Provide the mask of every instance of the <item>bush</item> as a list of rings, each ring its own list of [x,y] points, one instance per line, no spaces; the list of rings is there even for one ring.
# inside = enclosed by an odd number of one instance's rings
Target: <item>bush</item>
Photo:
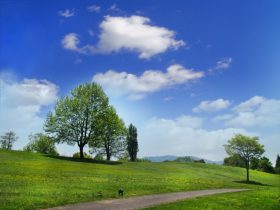
[[[201,160],[194,160],[195,163],[205,163],[204,159],[199,159]]]
[[[136,162],[150,162],[152,161],[146,158],[138,158],[137,157]]]
[[[80,158],[80,152],[75,153],[73,154],[73,158]],[[83,155],[84,153],[84,158],[87,159],[91,159],[92,157],[86,153],[84,151]]]
[[[43,153],[41,154],[45,154],[57,156],[58,154],[57,150],[56,152],[55,142],[48,136],[41,133],[36,133],[38,134],[33,134],[29,135],[29,138],[30,142],[22,149],[25,151]]]

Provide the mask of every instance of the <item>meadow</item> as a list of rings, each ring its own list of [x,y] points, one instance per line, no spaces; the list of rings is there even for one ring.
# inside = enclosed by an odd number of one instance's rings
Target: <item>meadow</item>
[[[0,209],[37,209],[63,205],[68,204],[118,197],[117,190],[122,187],[125,190],[124,197],[171,192],[192,190],[224,188],[246,188],[251,190],[244,192],[218,195],[192,199],[150,208],[148,209],[280,209],[280,176],[256,171],[251,171],[251,180],[255,180],[256,184],[246,184],[238,181],[245,180],[245,169],[234,167],[197,163],[182,163],[170,162],[158,163],[138,162],[134,163],[130,162],[112,162],[87,160],[83,161],[77,159],[62,157],[53,157],[39,154],[17,151],[12,151],[0,150]]]

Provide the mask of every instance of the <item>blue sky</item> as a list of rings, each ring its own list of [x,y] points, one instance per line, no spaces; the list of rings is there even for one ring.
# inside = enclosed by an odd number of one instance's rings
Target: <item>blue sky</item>
[[[20,137],[15,147],[19,149],[28,142],[28,133],[41,131],[46,113],[51,110],[57,98],[68,94],[77,84],[94,81],[100,83],[126,124],[134,123],[139,129],[140,156],[169,154],[178,155],[193,155],[216,160],[223,159],[226,155],[222,146],[233,134],[239,132],[250,135],[258,135],[267,150],[266,155],[274,162],[280,147],[280,95],[279,91],[280,65],[280,35],[279,14],[280,5],[279,1],[190,1],[97,1],[0,1],[0,76],[1,86],[0,133],[10,129],[15,131]],[[59,144],[59,152],[66,155],[72,154],[77,148]]]

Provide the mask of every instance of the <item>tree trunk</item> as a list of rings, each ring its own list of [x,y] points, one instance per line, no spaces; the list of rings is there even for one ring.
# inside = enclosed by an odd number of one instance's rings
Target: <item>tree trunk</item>
[[[80,147],[79,145],[80,153],[80,158],[83,159],[84,159],[83,147],[85,147],[81,145]]]
[[[107,153],[106,156],[107,161],[109,161],[111,156],[109,156],[111,155]]]
[[[250,161],[246,160],[246,168],[247,176],[246,179],[247,177],[246,181],[249,182],[249,162]]]

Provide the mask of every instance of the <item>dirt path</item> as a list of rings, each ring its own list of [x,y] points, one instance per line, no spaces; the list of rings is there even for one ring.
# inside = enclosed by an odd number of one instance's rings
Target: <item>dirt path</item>
[[[152,195],[134,197],[119,199],[115,199],[92,202],[82,203],[77,204],[51,208],[46,210],[78,210],[76,209],[83,210],[127,210],[136,209],[167,203],[185,199],[197,197],[222,193],[235,192],[239,192],[247,189],[214,189],[210,190],[191,191],[171,193]]]

